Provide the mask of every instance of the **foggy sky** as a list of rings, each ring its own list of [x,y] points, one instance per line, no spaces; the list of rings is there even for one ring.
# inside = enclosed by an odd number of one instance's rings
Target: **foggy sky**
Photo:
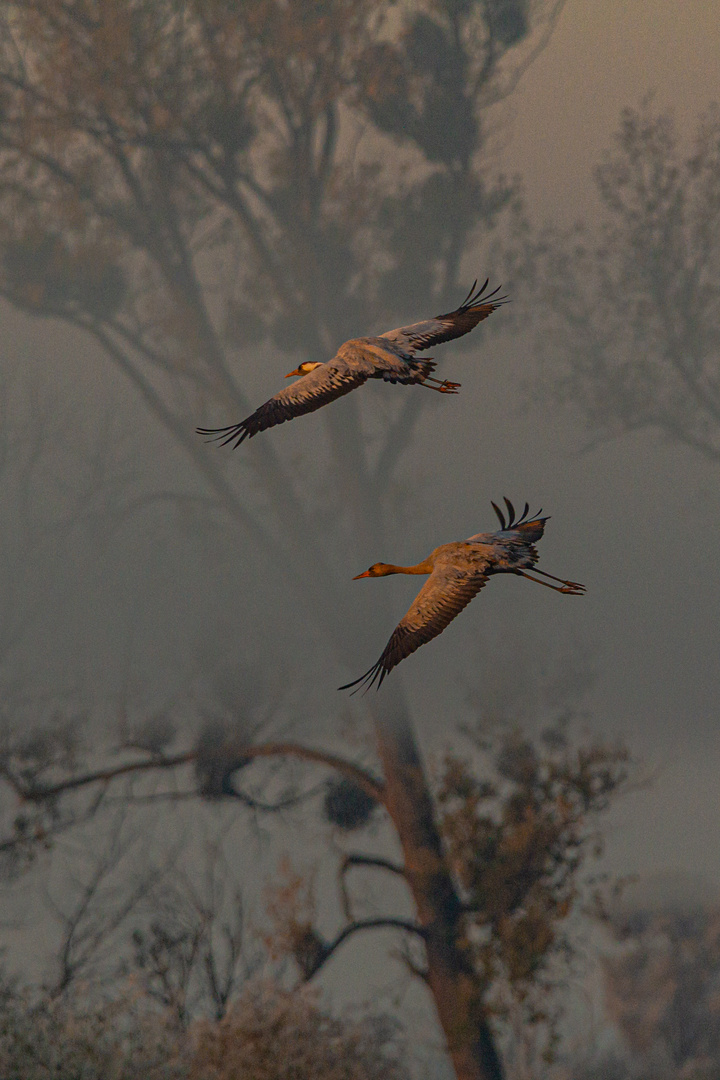
[[[591,176],[603,150],[609,146],[623,106],[636,106],[644,94],[652,91],[660,109],[673,108],[680,130],[694,131],[697,114],[719,98],[717,64],[720,47],[720,27],[715,0],[603,0],[568,0],[546,50],[536,59],[509,100],[488,114],[498,120],[497,161],[505,171],[522,175],[529,211],[562,225],[595,212],[597,207]]]
[[[601,727],[627,732],[631,745],[660,769],[652,791],[631,797],[615,810],[609,846],[623,872],[663,867],[699,870],[720,879],[718,832],[720,744],[718,729],[718,678],[720,663],[718,526],[719,470],[681,447],[665,445],[650,433],[603,447],[586,456],[548,464],[556,487],[560,467],[562,507],[581,513],[585,559],[559,572],[579,576],[589,585],[591,615],[577,630],[591,633],[597,648],[599,680],[591,705]],[[659,107],[673,109],[679,128],[692,136],[698,114],[720,98],[716,66],[720,50],[720,22],[714,0],[636,2],[632,0],[571,0],[564,10],[548,48],[529,69],[510,101],[496,110],[502,117],[497,160],[506,171],[521,173],[531,216],[561,224],[592,219],[598,208],[592,174],[617,127],[620,111],[651,90]],[[543,565],[552,569],[546,554],[551,534],[568,528],[564,519],[550,521],[543,547]],[[576,449],[583,441],[569,436],[569,446]]]
[[[496,527],[489,500],[508,497],[552,515],[539,549],[542,569],[587,584],[586,598],[562,597],[515,578],[495,579],[446,633],[406,661],[391,678],[403,679],[417,708],[427,747],[438,749],[452,739],[451,721],[470,714],[469,695],[492,691],[499,703],[528,659],[542,672],[586,661],[597,677],[583,705],[589,730],[624,740],[658,774],[652,788],[621,800],[606,827],[609,866],[623,873],[667,868],[701,872],[720,884],[718,829],[720,750],[717,699],[720,569],[717,553],[720,471],[697,456],[645,432],[580,453],[587,436],[570,412],[549,401],[528,402],[539,375],[527,338],[515,332],[444,345],[436,357],[445,376],[462,381],[462,393],[429,409],[414,445],[410,482],[420,493],[400,508],[390,550],[363,552],[358,565],[350,565],[337,601],[358,644],[356,670],[324,665],[319,643],[303,636],[303,620],[290,601],[273,615],[274,635],[263,640],[284,680],[305,666],[323,674],[310,700],[325,725],[349,707],[334,687],[362,673],[375,659],[418,588],[414,580],[351,581],[374,560],[412,564],[441,543]],[[597,212],[591,173],[617,126],[622,105],[635,105],[650,88],[690,127],[716,94],[720,31],[716,2],[570,0],[545,53],[534,63],[510,101],[491,112],[497,168],[521,175],[533,219],[565,223]],[[217,598],[217,621],[222,622],[223,582],[214,577],[212,553],[178,577],[184,558],[199,558],[169,515],[162,523],[163,549],[153,549],[152,533],[139,527],[111,550],[93,610],[64,611],[48,622],[35,644],[49,672],[64,669],[74,656],[79,671],[105,688],[97,697],[119,693],[129,665],[156,682],[158,701],[170,693],[186,648],[216,631],[205,597]],[[39,363],[49,384],[73,389],[87,414],[120,400],[123,410],[142,409],[109,369],[90,361],[91,345],[61,327],[32,321],[4,308],[7,361]],[[265,434],[302,467],[324,453],[316,414]],[[250,623],[274,588],[267,565],[253,564],[243,603]],[[250,382],[261,401],[276,390],[286,369],[281,357],[257,363]],[[138,438],[148,438],[147,472],[163,469],[163,442],[140,422]],[[144,599],[130,640],[126,627],[140,594]],[[367,385],[368,407],[388,389]],[[253,659],[247,640],[240,637],[236,648]],[[168,448],[173,468],[183,469],[176,450]],[[513,313],[530,325],[533,313]],[[472,275],[492,274],[492,267],[480,267]]]

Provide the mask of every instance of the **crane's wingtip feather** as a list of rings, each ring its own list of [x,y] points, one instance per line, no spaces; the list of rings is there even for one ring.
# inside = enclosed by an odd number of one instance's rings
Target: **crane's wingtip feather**
[[[351,688],[357,686],[358,691],[361,687],[357,684],[362,684],[365,679],[369,676],[373,669],[372,668],[357,679],[352,681],[337,688],[339,692],[340,691]],[[356,689],[353,693],[357,693]]]
[[[470,305],[473,301],[474,294],[477,286],[477,278],[476,278],[467,295],[463,301],[460,306],[460,310]]]
[[[247,438],[255,433],[245,428],[242,423],[218,429],[212,429],[196,428],[196,433],[202,436],[209,436],[205,440],[207,443],[214,442],[222,446],[234,443],[233,449],[237,447]]]
[[[351,696],[363,689],[365,694],[377,680],[377,689],[379,689],[388,672],[383,665],[381,657],[370,669],[357,679],[338,688],[338,690],[350,689],[352,686],[357,688],[351,692]]]
[[[491,504],[499,520],[502,529],[505,530],[506,524],[504,516],[502,512],[497,505],[491,499]]]

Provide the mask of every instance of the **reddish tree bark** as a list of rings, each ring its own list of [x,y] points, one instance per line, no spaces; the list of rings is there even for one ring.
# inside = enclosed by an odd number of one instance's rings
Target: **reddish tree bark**
[[[462,947],[462,907],[444,856],[430,790],[411,721],[399,691],[387,690],[382,705],[375,710],[375,727],[378,751],[385,779],[385,805],[393,821],[404,855],[405,875],[416,906],[418,924],[424,932],[427,961],[426,978],[458,1080],[502,1080],[503,1071],[475,973]]]

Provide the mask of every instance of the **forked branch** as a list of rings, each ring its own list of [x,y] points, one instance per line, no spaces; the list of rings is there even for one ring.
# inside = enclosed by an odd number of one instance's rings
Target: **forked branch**
[[[151,772],[172,770],[195,762],[198,757],[198,750],[191,750],[180,754],[165,756],[154,755],[148,758],[90,771],[51,784],[47,784],[26,778],[15,772],[5,763],[0,770],[0,775],[15,791],[22,800],[36,803],[54,799],[66,793],[97,784],[107,783],[117,778]],[[277,742],[243,746],[242,751],[243,764],[256,758],[273,757],[291,757],[326,766],[346,777],[367,793],[375,801],[384,804],[385,794],[384,784],[365,769],[336,755],[291,742]]]
[[[353,919],[349,894],[346,879],[347,872],[354,867],[369,867],[385,870],[397,876],[405,878],[405,872],[404,868],[384,858],[377,856],[371,856],[351,853],[345,855],[338,869],[338,883],[344,916],[349,920]]]
[[[386,928],[395,928],[425,939],[426,933],[420,925],[410,920],[388,916],[356,920],[346,925],[331,942],[323,943],[317,951],[313,962],[304,967],[303,976],[307,982],[314,976],[340,946],[353,935],[361,931]]]

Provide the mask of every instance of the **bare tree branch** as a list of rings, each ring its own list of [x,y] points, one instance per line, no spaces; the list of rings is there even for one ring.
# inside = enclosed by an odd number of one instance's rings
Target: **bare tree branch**
[[[353,867],[372,867],[386,870],[394,874],[405,877],[405,869],[401,866],[379,856],[371,856],[350,853],[346,855],[342,862],[343,873]]]
[[[354,919],[347,882],[347,872],[354,867],[366,867],[382,869],[401,877],[406,877],[404,868],[382,857],[357,854],[346,854],[341,861],[338,868],[338,881],[341,903],[345,917],[349,922]]]
[[[69,792],[97,784],[104,784],[124,776],[136,775],[149,772],[173,770],[196,761],[198,756],[198,750],[193,750],[170,756],[155,755],[145,760],[125,763],[93,771],[50,784],[39,783],[34,780],[28,780],[12,772],[7,763],[0,763],[0,774],[24,802],[45,802]],[[313,763],[325,765],[350,779],[380,804],[384,804],[385,794],[384,784],[362,768],[336,755],[299,744],[286,742],[242,746],[242,757],[245,761],[271,757],[293,757]]]
[[[378,917],[358,920],[346,925],[331,942],[322,942],[322,950],[318,950],[318,956],[303,972],[305,980],[309,981],[325,964],[337,949],[354,934],[368,930],[387,928],[399,929],[419,937],[424,940],[427,932],[418,924],[409,920],[393,917]]]

